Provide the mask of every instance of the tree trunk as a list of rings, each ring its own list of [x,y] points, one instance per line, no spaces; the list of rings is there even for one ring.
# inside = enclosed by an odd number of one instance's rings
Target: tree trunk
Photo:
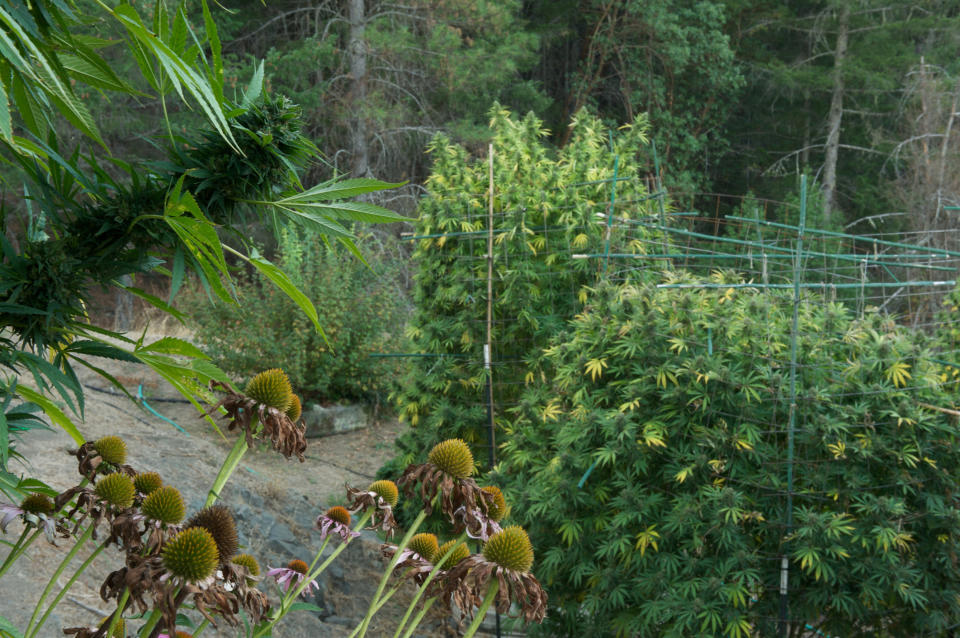
[[[834,59],[832,96],[828,118],[828,133],[825,149],[824,176],[823,183],[824,205],[824,222],[829,223],[833,214],[836,196],[837,163],[842,121],[844,89],[843,66],[847,51],[850,13],[848,2],[844,1],[840,10]]]
[[[349,0],[349,20],[350,30],[348,50],[352,83],[352,100],[354,112],[351,128],[351,147],[353,163],[352,172],[355,177],[368,177],[370,173],[366,121],[364,114],[367,96],[367,47],[365,39],[365,29],[366,21],[364,0]]]

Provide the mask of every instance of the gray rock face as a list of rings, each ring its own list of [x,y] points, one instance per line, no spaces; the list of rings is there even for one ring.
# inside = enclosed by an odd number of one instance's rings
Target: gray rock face
[[[306,425],[306,437],[311,438],[316,438],[348,432],[367,427],[372,424],[369,413],[363,406],[357,405],[333,406],[326,407],[314,404],[308,404],[303,411],[303,419]]]

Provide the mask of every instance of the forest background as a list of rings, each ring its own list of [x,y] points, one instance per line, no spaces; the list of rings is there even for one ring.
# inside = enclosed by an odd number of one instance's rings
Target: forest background
[[[622,125],[647,111],[666,186],[676,200],[694,205],[700,193],[752,194],[784,200],[796,191],[798,172],[809,171],[823,194],[819,225],[858,232],[932,229],[952,221],[944,212],[960,191],[960,166],[954,161],[957,137],[952,131],[960,97],[960,7],[950,1],[886,2],[875,0],[782,3],[765,0],[416,0],[394,3],[376,0],[272,1],[228,1],[219,16],[228,82],[241,86],[264,58],[266,86],[304,106],[308,136],[318,144],[330,163],[314,170],[410,182],[403,190],[387,192],[384,203],[401,212],[414,211],[430,166],[425,147],[439,131],[479,152],[486,141],[489,109],[496,100],[517,114],[533,110],[544,121],[554,145],[565,145],[572,115],[587,106],[609,125]],[[127,104],[104,100],[93,112],[113,146],[139,145],[159,120],[132,97]]]

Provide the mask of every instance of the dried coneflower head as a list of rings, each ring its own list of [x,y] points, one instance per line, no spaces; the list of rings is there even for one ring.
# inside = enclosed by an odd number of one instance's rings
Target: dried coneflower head
[[[114,465],[122,465],[126,462],[127,452],[127,447],[124,441],[118,436],[105,436],[94,442],[94,447],[103,460],[108,463]]]
[[[296,572],[300,574],[306,575],[309,569],[308,565],[305,561],[297,559],[293,559],[288,563],[287,568]]]
[[[528,573],[532,566],[534,557],[531,543],[525,530],[519,526],[510,526],[505,528],[499,533],[492,536],[483,549],[483,556],[488,560],[505,568],[521,574]]]
[[[444,568],[452,567],[468,557],[470,553],[469,549],[465,543],[458,543],[451,554],[444,563]],[[438,548],[437,560],[439,560],[459,541],[455,540],[449,540]]]
[[[350,512],[345,507],[339,506],[335,506],[328,509],[324,514],[327,517],[345,526],[350,526],[352,521]]]
[[[474,474],[474,461],[471,451],[465,442],[460,439],[448,439],[437,444],[429,453],[428,460],[447,474],[455,478],[466,478]]]
[[[44,494],[38,493],[31,493],[22,500],[20,507],[23,511],[32,514],[49,514],[53,512],[54,506],[52,499]]]
[[[247,396],[262,404],[284,412],[289,408],[293,394],[290,382],[286,374],[280,368],[274,368],[260,373],[253,377],[247,385],[244,392]]]
[[[502,520],[507,513],[508,509],[505,499],[500,489],[495,486],[485,486],[480,488],[482,492],[486,492],[492,496],[492,499],[487,501],[487,517],[496,522]]]
[[[397,486],[393,481],[387,480],[379,480],[374,482],[368,487],[368,491],[376,494],[392,507],[396,507],[399,499],[399,491]]]
[[[291,394],[290,406],[284,411],[291,421],[295,422],[299,420],[302,414],[302,406],[300,398],[295,394]]]
[[[162,486],[163,484],[161,476],[156,472],[145,472],[139,473],[134,477],[134,484],[137,491],[138,492],[144,495],[148,495]]]
[[[214,505],[198,511],[187,523],[187,527],[201,527],[209,531],[216,543],[217,548],[222,561],[226,562],[238,551],[239,541],[235,521],[228,507],[221,505]]]
[[[440,550],[437,535],[430,533],[419,533],[412,537],[407,547],[424,559],[432,563],[436,561]]]
[[[149,494],[144,500],[141,507],[143,514],[152,519],[168,525],[175,525],[181,522],[185,515],[185,505],[181,493],[175,488],[171,486],[162,486]]]
[[[99,479],[95,486],[95,492],[101,499],[114,506],[121,509],[129,508],[133,504],[135,493],[135,488],[133,482],[127,475],[118,473],[106,475]]]
[[[260,567],[257,561],[252,555],[243,553],[245,554],[238,554],[230,560],[235,564],[245,567],[251,576],[259,576],[260,572]]]
[[[210,532],[202,527],[189,527],[170,539],[165,546],[163,552],[163,563],[167,570],[174,576],[190,582],[202,581],[212,575],[220,560],[216,542]]]

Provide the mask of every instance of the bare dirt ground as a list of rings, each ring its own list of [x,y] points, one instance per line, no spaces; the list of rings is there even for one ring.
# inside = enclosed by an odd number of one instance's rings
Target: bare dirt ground
[[[315,517],[331,505],[345,501],[344,485],[366,486],[378,468],[391,454],[393,440],[402,429],[396,421],[384,421],[368,429],[310,441],[305,462],[289,461],[266,447],[249,451],[221,496],[221,502],[234,508],[244,550],[258,558],[263,568],[281,565],[293,558],[311,559],[317,540],[310,528]],[[179,394],[143,365],[100,360],[135,397],[141,384],[150,409],[106,389],[108,384],[92,372],[77,370],[86,388],[86,411],[78,426],[89,441],[111,433],[123,437],[129,448],[128,462],[139,471],[155,471],[182,492],[190,513],[199,509],[220,466],[234,442],[236,434],[218,435],[191,405],[179,401]],[[379,540],[368,531],[326,572],[321,594],[315,602],[326,609],[323,615],[303,613],[289,615],[274,637],[346,637],[363,614],[384,566],[378,559]],[[0,613],[22,629],[25,625],[52,571],[73,544],[62,539],[56,548],[38,541],[0,582]],[[100,597],[98,589],[106,574],[119,567],[119,554],[113,548],[106,550],[69,591],[38,636],[62,636],[62,627],[94,624],[112,610]],[[56,427],[48,432],[29,432],[16,448],[30,460],[25,467],[13,466],[14,471],[42,479],[59,491],[79,483],[75,459],[67,451],[76,447],[67,435]],[[368,636],[389,636],[411,593],[407,591],[397,596],[401,603],[381,610]],[[417,636],[456,636],[446,615],[438,614],[423,625]],[[62,585],[92,548],[93,543],[73,561],[58,581]],[[233,637],[245,635],[238,629],[205,630],[204,636]],[[14,540],[21,530],[13,523],[4,540]],[[0,559],[8,548],[0,547]],[[260,589],[271,591],[264,582]]]

